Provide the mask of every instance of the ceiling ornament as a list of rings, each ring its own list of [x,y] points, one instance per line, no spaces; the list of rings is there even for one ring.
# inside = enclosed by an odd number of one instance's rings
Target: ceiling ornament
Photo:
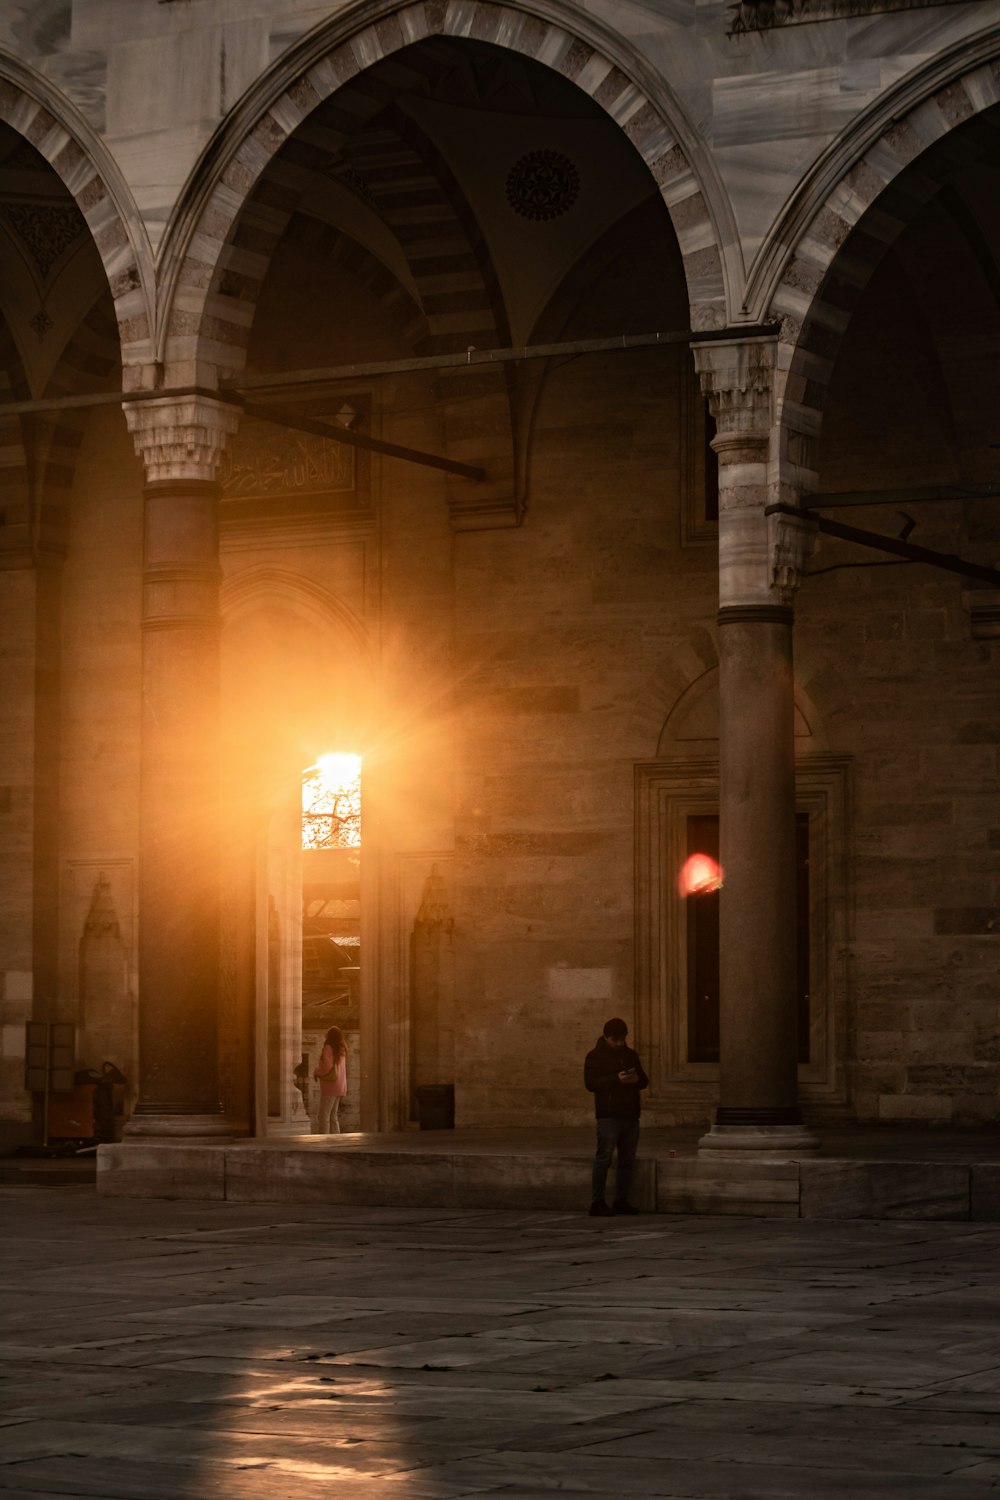
[[[572,161],[564,155],[553,150],[541,149],[530,152],[519,160],[508,173],[506,191],[509,204],[521,216],[538,221],[551,219],[562,215],[574,205],[579,193],[579,175]]]
[[[44,307],[40,307],[30,321],[30,326],[41,342],[54,325],[53,320]]]
[[[3,205],[3,216],[16,233],[40,274],[44,277],[70,246],[89,231],[85,220],[74,203],[8,202]]]

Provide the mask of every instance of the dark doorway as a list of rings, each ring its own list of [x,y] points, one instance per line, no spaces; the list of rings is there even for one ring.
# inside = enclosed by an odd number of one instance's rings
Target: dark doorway
[[[686,898],[687,973],[687,1033],[689,1062],[718,1062],[720,1037],[719,1004],[719,890],[711,890]],[[809,816],[804,812],[796,815],[796,982],[798,1021],[798,1062],[810,1062],[809,974],[810,966]],[[687,817],[686,855],[702,853],[719,861],[719,815],[698,814]]]

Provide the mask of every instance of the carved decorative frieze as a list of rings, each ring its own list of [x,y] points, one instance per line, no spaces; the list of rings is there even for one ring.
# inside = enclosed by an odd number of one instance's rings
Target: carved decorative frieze
[[[244,415],[235,438],[222,455],[218,472],[223,494],[219,519],[228,540],[235,542],[261,536],[305,536],[333,526],[367,521],[371,511],[371,452]],[[338,399],[335,407],[311,410],[308,414],[326,423],[361,432],[370,430],[371,398],[368,392],[354,392]]]

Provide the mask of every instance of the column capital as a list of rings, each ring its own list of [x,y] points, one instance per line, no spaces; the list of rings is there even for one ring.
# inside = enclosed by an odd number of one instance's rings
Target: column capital
[[[722,463],[743,463],[766,459],[774,415],[774,380],[777,350],[777,338],[758,338],[716,340],[691,346],[703,394],[707,397],[718,432],[712,444]]]
[[[136,452],[145,464],[147,483],[170,481],[216,481],[223,452],[238,426],[239,410],[233,405],[201,395],[124,402],[123,407]]]

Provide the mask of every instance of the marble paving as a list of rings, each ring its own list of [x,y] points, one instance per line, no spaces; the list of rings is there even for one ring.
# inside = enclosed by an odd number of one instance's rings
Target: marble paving
[[[978,1500],[1000,1487],[1000,1290],[996,1277],[1000,1224],[670,1216],[591,1220],[581,1213],[101,1199],[90,1186],[1,1186],[4,1319],[0,1339],[0,1500],[74,1496],[145,1500],[327,1500],[338,1480],[351,1500],[452,1500],[476,1496],[539,1497],[560,1494],[699,1500],[822,1500],[828,1497]]]

